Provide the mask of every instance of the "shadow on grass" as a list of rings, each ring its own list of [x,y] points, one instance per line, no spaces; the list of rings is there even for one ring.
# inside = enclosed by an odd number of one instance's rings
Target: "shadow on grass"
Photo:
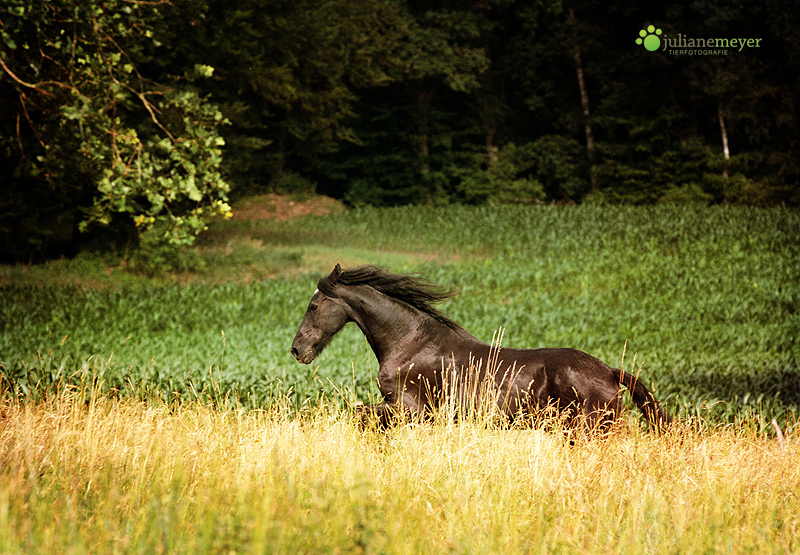
[[[704,405],[714,420],[729,421],[755,414],[761,415],[762,419],[781,418],[789,413],[800,414],[800,366],[793,364],[761,367],[749,369],[735,368],[728,368],[716,370],[692,370],[676,374],[666,382],[662,382],[659,391],[668,406],[678,404],[685,413],[695,411]]]

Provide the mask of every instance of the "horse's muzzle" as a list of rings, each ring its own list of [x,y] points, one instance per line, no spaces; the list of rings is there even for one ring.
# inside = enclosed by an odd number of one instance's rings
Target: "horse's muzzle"
[[[291,346],[290,352],[299,363],[306,364],[310,364],[316,357],[314,351],[310,348],[301,354],[299,349],[295,346]]]

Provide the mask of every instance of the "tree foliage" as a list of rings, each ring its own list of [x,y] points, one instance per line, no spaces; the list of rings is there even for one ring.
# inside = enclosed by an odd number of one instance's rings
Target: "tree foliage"
[[[72,0],[4,0],[0,6],[0,174],[9,191],[0,201],[0,222],[6,252],[32,253],[78,226],[109,225],[117,237],[135,228],[135,238],[154,244],[188,244],[213,215],[229,215],[228,195],[273,191],[316,190],[342,198],[354,205],[465,202],[694,202],[764,204],[800,202],[798,109],[800,52],[794,38],[798,17],[782,9],[781,0],[695,1],[669,7],[632,8],[625,2],[483,0],[475,3],[404,0]],[[635,44],[639,30],[656,23],[666,36],[760,37],[762,46],[719,56],[652,53]]]
[[[194,79],[212,75],[213,67],[198,65],[183,74],[160,72],[155,61],[164,49],[165,20],[171,16],[172,6],[168,3],[120,0],[103,2],[6,0],[2,12],[2,97],[7,113],[2,120],[6,170],[21,186],[12,188],[12,200],[22,212],[4,214],[3,226],[9,226],[41,207],[78,220],[81,231],[94,224],[109,226],[114,219],[133,223],[146,241],[178,245],[190,244],[212,215],[230,213],[226,194],[230,188],[220,174],[222,138],[218,128],[226,121],[220,111],[189,86]],[[25,197],[24,186],[34,184],[37,198]],[[39,223],[39,231],[48,230],[47,224]]]

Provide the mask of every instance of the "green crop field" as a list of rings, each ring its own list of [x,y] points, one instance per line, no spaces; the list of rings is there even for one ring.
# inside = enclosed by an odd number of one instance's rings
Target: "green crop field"
[[[375,397],[377,364],[358,328],[348,325],[312,367],[298,365],[287,351],[317,279],[339,261],[345,266],[371,262],[396,272],[414,272],[462,291],[441,308],[477,337],[487,341],[503,327],[506,347],[570,346],[592,353],[610,364],[634,367],[674,412],[726,421],[753,414],[782,421],[800,407],[800,315],[800,214],[784,208],[700,207],[625,207],[451,206],[358,210],[279,222],[273,219],[220,221],[201,239],[202,270],[149,281],[85,256],[27,269],[2,268],[0,362],[6,385],[18,393],[34,395],[54,384],[99,377],[107,389],[158,391],[166,395],[190,397],[206,388],[246,406],[263,407],[276,398],[289,397],[296,408],[325,395],[363,402]]]
[[[82,255],[37,266],[0,268],[0,553],[653,553],[797,553],[800,548],[798,437],[800,431],[799,302],[800,298],[800,215],[793,210],[726,207],[450,207],[359,210],[286,221],[236,219],[215,224],[202,238],[193,270],[145,277],[110,255]],[[462,291],[442,308],[475,335],[487,341],[502,327],[505,347],[573,346],[640,374],[681,421],[662,435],[643,430],[639,417],[625,418],[605,435],[575,440],[544,427],[503,429],[482,418],[455,421],[442,412],[431,422],[401,424],[382,432],[357,426],[346,406],[377,397],[376,362],[358,328],[348,325],[311,367],[298,365],[287,351],[317,280],[335,264],[375,263],[396,272],[414,272]]]

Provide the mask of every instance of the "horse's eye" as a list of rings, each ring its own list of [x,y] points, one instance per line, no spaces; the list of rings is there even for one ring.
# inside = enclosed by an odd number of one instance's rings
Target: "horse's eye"
[[[310,304],[308,308],[309,311],[314,311],[316,310],[318,306],[315,304]]]

